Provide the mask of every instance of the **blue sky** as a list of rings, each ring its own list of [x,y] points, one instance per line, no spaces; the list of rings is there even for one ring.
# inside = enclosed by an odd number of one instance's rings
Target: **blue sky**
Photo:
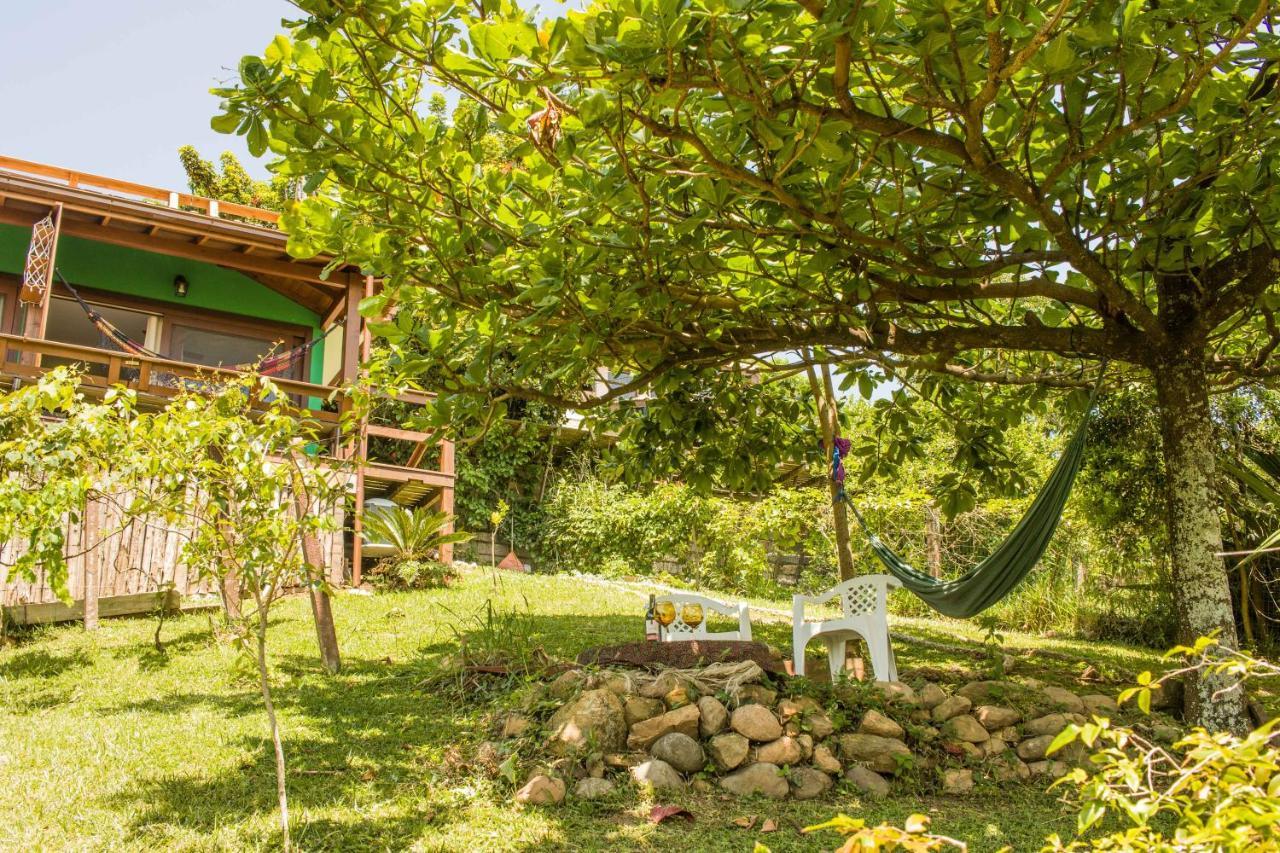
[[[175,152],[182,144],[193,144],[211,159],[224,150],[234,150],[256,174],[264,174],[262,167],[250,165],[241,139],[213,133],[208,124],[218,105],[208,88],[229,78],[241,55],[259,52],[281,28],[280,19],[298,14],[286,0],[53,0],[26,3],[4,0],[0,17],[0,154],[176,189],[185,189],[186,182]]]

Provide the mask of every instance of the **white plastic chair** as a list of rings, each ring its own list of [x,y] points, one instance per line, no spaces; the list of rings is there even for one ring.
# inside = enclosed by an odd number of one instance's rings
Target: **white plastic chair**
[[[664,641],[679,641],[699,639],[751,641],[752,637],[748,607],[745,603],[727,604],[697,594],[674,593],[656,597],[655,604],[670,600],[676,608],[675,620],[663,629]],[[739,626],[737,631],[708,632],[706,626],[712,612],[738,619]],[[702,606],[704,618],[696,627],[684,623],[682,615],[684,604],[697,604]]]
[[[836,679],[844,667],[847,641],[859,637],[865,641],[870,653],[875,679],[883,681],[897,681],[897,672],[887,624],[887,590],[902,585],[890,575],[879,574],[855,577],[818,596],[793,595],[793,662],[795,675],[804,675],[805,649],[810,640],[818,637],[827,647],[832,680]],[[805,605],[819,605],[839,597],[843,616],[829,620],[805,622]]]

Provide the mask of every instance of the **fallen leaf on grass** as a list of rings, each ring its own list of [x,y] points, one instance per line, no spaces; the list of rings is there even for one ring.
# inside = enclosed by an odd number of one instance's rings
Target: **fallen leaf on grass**
[[[692,813],[682,807],[676,806],[654,806],[651,810],[649,816],[649,821],[654,824],[660,824],[669,819],[677,817],[681,817],[691,823],[694,819]]]
[[[756,820],[755,816],[741,817],[735,818],[732,822],[735,826],[746,829],[752,828]]]
[[[777,831],[778,826],[775,820],[771,819],[766,819],[760,827],[760,833],[768,833]]]
[[[366,782],[372,781],[376,776],[376,770],[370,768],[363,772],[360,776],[361,781]]]

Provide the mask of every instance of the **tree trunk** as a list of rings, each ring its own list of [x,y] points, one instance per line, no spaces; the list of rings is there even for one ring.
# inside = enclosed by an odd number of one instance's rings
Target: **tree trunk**
[[[1235,649],[1237,641],[1228,573],[1220,554],[1222,547],[1215,452],[1206,374],[1201,362],[1191,358],[1160,366],[1155,373],[1160,412],[1167,483],[1168,526],[1172,572],[1181,641],[1186,644],[1216,632],[1219,643]],[[1188,721],[1210,730],[1241,732],[1248,730],[1243,691],[1230,677],[1205,675],[1188,679],[1185,700]]]
[[[839,425],[838,410],[829,368],[823,364],[821,382],[815,369],[811,366],[808,371],[811,390],[814,396],[820,430],[827,455],[827,479],[832,502],[833,518],[836,550],[841,580],[847,580],[857,575],[850,543],[850,529],[848,508],[845,502],[839,499],[841,486],[830,478],[830,455],[835,438],[839,437]]]
[[[269,601],[265,601],[261,593],[255,590],[258,610],[258,616],[255,634],[256,642],[256,661],[258,670],[260,692],[263,699],[274,753],[279,813],[282,835],[282,849],[288,853],[291,849],[290,823],[288,810],[286,764],[280,731],[271,693],[269,673],[266,658],[266,650],[269,608]]]

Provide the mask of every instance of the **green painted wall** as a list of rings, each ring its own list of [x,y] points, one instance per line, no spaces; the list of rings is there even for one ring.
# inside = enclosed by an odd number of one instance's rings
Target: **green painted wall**
[[[221,311],[252,318],[290,323],[310,328],[314,336],[320,336],[319,316],[241,273],[200,261],[185,259],[71,237],[62,237],[59,243],[57,266],[71,283],[160,302]],[[30,238],[30,229],[0,224],[0,272],[21,275]],[[329,341],[322,341],[311,353],[310,382],[323,382],[324,348]],[[188,297],[180,298],[173,293],[173,279],[181,273],[190,283]]]

